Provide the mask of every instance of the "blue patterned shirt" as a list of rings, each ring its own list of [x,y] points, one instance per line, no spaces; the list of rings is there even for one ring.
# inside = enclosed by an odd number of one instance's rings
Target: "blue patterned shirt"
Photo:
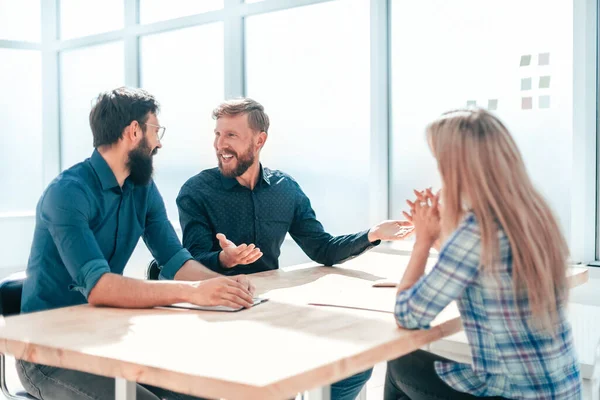
[[[200,263],[217,272],[225,275],[248,274],[277,269],[281,246],[288,231],[291,236],[312,260],[327,265],[334,265],[350,259],[377,245],[380,241],[372,243],[368,241],[368,230],[356,234],[333,236],[326,232],[316,217],[309,200],[295,180],[283,172],[261,167],[261,174],[256,187],[252,190],[239,184],[236,179],[223,177],[218,168],[207,169],[186,181],[177,198],[180,221],[183,233],[183,244]],[[218,258],[221,248],[216,237],[216,233],[222,233],[236,245],[253,243],[262,250],[263,256],[254,263],[247,265],[241,265],[228,269],[222,267]]]
[[[184,263],[193,257],[184,249],[167,217],[163,200],[154,182],[144,185],[135,185],[127,178],[121,188],[113,172],[99,152],[95,150],[90,158],[64,171],[45,189],[37,206],[35,231],[22,294],[21,312],[32,312],[87,303],[87,297],[100,278],[106,273],[122,274],[128,260],[142,236],[153,256],[164,266],[162,272],[165,277],[172,279]]]
[[[426,328],[435,317],[451,302],[456,299],[471,350],[472,365],[455,362],[437,362],[435,368],[441,379],[456,390],[478,396],[500,396],[513,399],[581,399],[580,371],[573,343],[571,328],[567,321],[564,307],[559,308],[559,320],[555,337],[534,327],[531,320],[522,316],[532,316],[527,297],[517,299],[522,314],[516,306],[512,275],[512,254],[508,239],[502,230],[498,231],[500,261],[492,271],[480,267],[481,239],[480,229],[474,214],[469,212],[441,249],[438,261],[431,271],[410,288],[398,294],[395,309],[395,315],[400,325],[409,329]]]

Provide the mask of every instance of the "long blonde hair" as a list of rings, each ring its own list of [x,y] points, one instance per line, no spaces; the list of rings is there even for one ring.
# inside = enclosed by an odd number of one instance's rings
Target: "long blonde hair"
[[[554,331],[553,327],[558,317],[557,307],[566,300],[568,291],[566,277],[568,247],[556,219],[547,203],[534,187],[528,175],[520,153],[508,130],[495,116],[483,109],[461,109],[445,113],[427,127],[427,137],[433,154],[437,161],[443,184],[442,199],[442,232],[447,235],[456,228],[468,208],[474,213],[481,229],[482,244],[481,263],[482,268],[493,268],[499,256],[498,225],[503,229],[509,241],[512,253],[513,282],[516,296],[527,295],[534,319],[544,327]]]

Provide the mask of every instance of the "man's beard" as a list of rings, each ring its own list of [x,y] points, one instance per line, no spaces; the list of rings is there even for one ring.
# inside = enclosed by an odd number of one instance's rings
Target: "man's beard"
[[[222,162],[222,158],[218,156],[218,161],[219,169],[223,176],[230,178],[235,178],[240,176],[244,174],[255,161],[255,157],[253,151],[253,145],[251,144],[246,153],[240,156],[236,153],[231,152],[227,152],[227,154],[231,154],[235,157],[236,161],[236,167],[230,170],[225,170]]]
[[[146,137],[144,136],[142,140],[138,146],[129,152],[127,166],[130,172],[129,179],[136,185],[147,185],[151,180],[153,173],[153,156],[158,152],[156,147],[152,152],[148,144]]]

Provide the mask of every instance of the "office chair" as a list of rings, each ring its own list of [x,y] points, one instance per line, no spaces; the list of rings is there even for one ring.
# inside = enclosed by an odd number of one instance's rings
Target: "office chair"
[[[22,289],[25,277],[25,273],[18,273],[10,276],[0,282],[0,314],[4,317],[20,314]],[[9,391],[6,384],[6,374],[5,355],[0,352],[0,390],[7,399],[22,400],[34,400],[36,399],[24,391],[20,391],[14,394]]]
[[[150,262],[147,269],[146,278],[149,280],[158,280],[161,269],[160,268],[157,261],[154,259],[150,261]]]

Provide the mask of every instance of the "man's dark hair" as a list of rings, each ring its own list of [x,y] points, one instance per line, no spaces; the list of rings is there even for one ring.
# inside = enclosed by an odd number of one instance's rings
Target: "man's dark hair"
[[[146,129],[145,122],[147,121],[149,113],[157,114],[160,109],[160,105],[153,96],[144,90],[136,88],[121,87],[116,89],[99,94],[90,112],[89,119],[90,125],[93,135],[93,146],[96,148],[103,145],[111,145],[115,143],[122,137],[123,131],[132,121],[137,120],[144,133]]]

